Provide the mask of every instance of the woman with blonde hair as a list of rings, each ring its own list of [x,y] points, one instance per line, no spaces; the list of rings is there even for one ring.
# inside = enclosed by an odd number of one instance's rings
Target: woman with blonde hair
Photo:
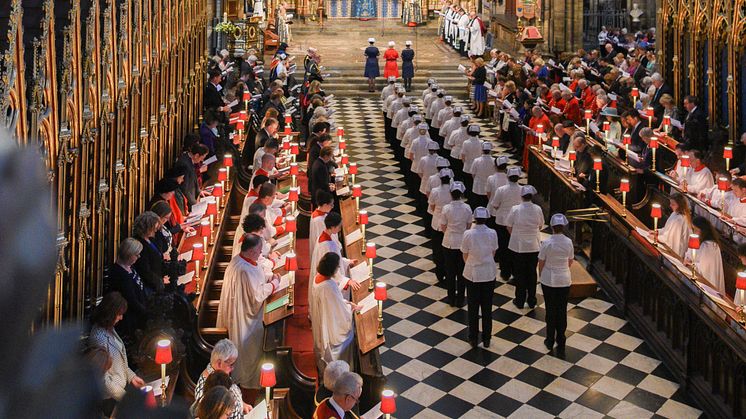
[[[487,90],[484,84],[487,76],[485,65],[483,58],[479,57],[474,60],[475,69],[469,77],[474,88],[474,100],[475,112],[477,117],[483,117],[484,115],[485,105],[487,101]]]

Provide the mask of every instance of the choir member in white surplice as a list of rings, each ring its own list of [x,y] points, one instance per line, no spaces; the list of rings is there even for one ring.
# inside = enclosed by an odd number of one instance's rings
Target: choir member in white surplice
[[[691,226],[691,213],[689,209],[688,200],[685,196],[679,193],[673,193],[670,198],[670,205],[672,212],[665,224],[658,232],[658,240],[662,243],[668,246],[680,257],[684,257],[687,250],[688,242],[688,238],[692,231]]]
[[[316,201],[317,205],[311,216],[309,231],[309,254],[312,258],[314,249],[319,237],[325,228],[324,224],[324,220],[328,213],[333,209],[334,203],[334,196],[329,192],[322,190],[317,191]]]
[[[485,46],[484,38],[482,34],[482,25],[481,18],[479,18],[475,12],[470,12],[470,19],[467,25],[468,35],[467,33],[468,44],[466,48],[470,57],[480,57],[484,54]]]
[[[349,279],[349,268],[357,263],[357,261],[342,257],[342,247],[338,238],[338,234],[342,226],[342,220],[341,215],[335,212],[331,212],[325,217],[324,222],[325,228],[320,235],[318,240],[315,246],[311,261],[309,278],[315,278],[318,264],[324,255],[330,252],[340,255],[340,268],[335,274],[333,279],[338,285],[345,299],[349,299],[350,293],[350,287],[356,289],[360,286],[354,281]],[[309,312],[313,313],[314,307],[314,302],[309,299]],[[309,281],[309,295],[311,294],[313,281]]]
[[[316,274],[311,282],[312,286],[309,301],[313,301],[314,309],[311,313],[312,331],[316,363],[319,370],[323,371],[328,363],[337,360],[342,360],[352,365],[354,350],[354,342],[353,311],[359,308],[343,296],[337,283],[333,278],[338,275],[341,258],[337,253],[328,252],[319,261]]]
[[[692,226],[694,233],[699,235],[700,246],[693,258],[693,253],[691,249],[688,249],[685,256],[685,261],[688,263],[694,262],[697,272],[703,276],[722,296],[726,296],[724,280],[724,273],[721,252],[718,242],[719,233],[714,228],[710,222],[704,217],[695,217],[692,221]]]
[[[711,171],[705,165],[702,160],[703,158],[703,153],[697,149],[690,152],[691,163],[692,169],[687,171],[687,175],[685,177],[686,191],[695,195],[704,190],[713,186],[714,182]]]
[[[740,178],[736,178],[731,181],[732,194],[726,201],[724,212],[724,217],[741,226],[746,226],[746,180]]]
[[[264,328],[263,319],[265,300],[272,295],[279,285],[279,275],[267,276],[258,262],[262,248],[262,239],[254,235],[246,235],[241,245],[241,252],[231,260],[226,270],[221,294],[216,327],[227,329],[229,338],[238,348],[239,353],[233,373],[236,383],[245,388],[259,389],[259,372],[263,353],[262,349]]]

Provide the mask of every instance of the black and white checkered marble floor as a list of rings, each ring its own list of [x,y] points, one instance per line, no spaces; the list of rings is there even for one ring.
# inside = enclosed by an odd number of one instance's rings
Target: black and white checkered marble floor
[[[443,302],[447,292],[435,284],[429,239],[424,235],[423,223],[406,191],[394,157],[383,136],[383,121],[378,100],[367,98],[337,98],[337,124],[345,127],[350,156],[361,168],[359,178],[364,190],[363,206],[371,214],[367,237],[379,247],[373,275],[390,286],[384,313],[386,344],[381,350],[387,386],[398,393],[396,418],[481,418],[504,417],[534,418],[555,417],[578,418],[610,417],[629,418],[660,417],[681,418],[698,417],[702,414],[683,393],[667,369],[601,291],[595,298],[572,301],[568,308],[568,334],[566,359],[562,360],[547,354],[544,344],[544,309],[541,295],[536,309],[519,310],[512,304],[513,286],[499,282],[493,297],[493,336],[490,349],[471,348],[467,340],[467,310],[452,308]],[[483,139],[494,138],[495,127],[481,121]],[[495,154],[503,152],[505,147],[497,147]]]

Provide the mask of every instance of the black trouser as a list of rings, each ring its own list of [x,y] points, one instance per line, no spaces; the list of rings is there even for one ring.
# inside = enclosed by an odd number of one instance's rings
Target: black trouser
[[[482,341],[489,341],[492,333],[492,299],[496,281],[494,280],[486,282],[473,282],[466,279],[468,312],[468,336],[470,341],[476,341],[479,334],[479,325],[480,311],[481,309],[482,329]]]
[[[473,177],[470,173],[462,172],[462,183],[463,181],[465,187],[468,194],[467,195],[471,193],[473,186]]]
[[[465,282],[462,275],[463,275],[464,264],[463,255],[459,249],[449,249],[443,246],[443,252],[445,271],[445,281],[449,300],[449,302],[456,303],[464,299],[465,289]]]
[[[452,157],[449,159],[451,164],[451,168],[454,174],[455,179],[458,180],[463,180],[464,176],[463,169],[463,163],[460,159],[452,158]]]
[[[387,142],[391,142],[391,124],[392,120],[386,116],[384,117],[385,129],[385,139],[386,137]]]
[[[477,207],[484,207],[486,208],[488,201],[487,196],[478,194],[472,192],[471,195],[471,202],[470,202],[472,210],[473,210]]]
[[[508,248],[510,238],[510,234],[506,226],[496,224],[496,231],[498,238],[498,249],[495,254],[495,261],[499,264],[500,272],[500,278],[506,281],[509,280],[513,273],[512,253]]]
[[[412,78],[403,78],[403,84],[406,91],[411,91]]]
[[[551,287],[543,284],[541,285],[545,301],[546,339],[548,346],[553,346],[555,341],[559,349],[564,349],[566,339],[565,335],[567,324],[567,305],[570,287]]]
[[[431,242],[432,243],[433,257],[433,261],[435,265],[435,271],[438,282],[442,282],[446,275],[444,256],[444,250],[446,250],[442,247],[443,233],[444,232],[433,230]]]
[[[514,268],[514,274],[516,278],[516,286],[515,303],[521,307],[526,301],[529,306],[535,306],[536,302],[536,290],[537,274],[538,252],[530,252],[526,253],[512,252],[515,263]]]
[[[442,142],[439,138],[438,131],[439,133],[439,128],[436,128],[431,125],[429,125],[429,127],[428,132],[432,140],[435,141],[442,147]]]

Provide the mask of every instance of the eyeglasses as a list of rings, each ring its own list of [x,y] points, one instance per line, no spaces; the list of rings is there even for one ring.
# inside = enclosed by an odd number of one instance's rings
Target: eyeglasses
[[[351,394],[347,394],[346,396],[353,398],[355,400],[355,404],[359,403],[360,398],[359,396],[357,397]]]

